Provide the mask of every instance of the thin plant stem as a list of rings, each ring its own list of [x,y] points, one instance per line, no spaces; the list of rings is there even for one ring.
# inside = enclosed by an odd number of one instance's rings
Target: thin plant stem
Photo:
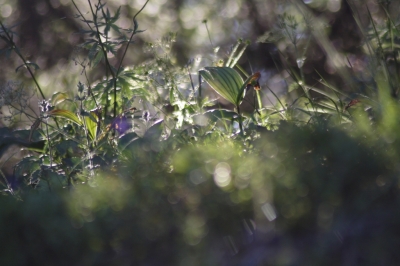
[[[203,22],[205,25],[208,35],[211,46],[214,47],[214,45],[211,39],[210,33],[208,28],[207,21],[208,20],[203,20]]]
[[[44,100],[46,98],[35,76],[30,68],[30,67],[27,60],[24,57],[19,51],[16,45],[13,40],[13,39],[9,34],[2,22],[0,20],[0,24],[4,32],[5,35],[6,33],[7,40],[10,42],[11,46],[11,47],[17,54],[21,59],[29,72],[34,82],[37,87],[39,92]]]
[[[241,135],[244,136],[244,133],[242,121],[242,116],[241,114],[240,107],[238,104],[236,107],[238,115],[238,119],[240,131]]]
[[[134,30],[131,35],[123,54],[118,67],[117,72],[117,77],[122,67],[122,64],[125,57],[128,49],[132,40],[133,36],[137,33],[137,25],[136,18],[142,11],[145,7],[149,1],[150,0],[147,0],[140,10],[134,15],[133,20],[134,26]]]

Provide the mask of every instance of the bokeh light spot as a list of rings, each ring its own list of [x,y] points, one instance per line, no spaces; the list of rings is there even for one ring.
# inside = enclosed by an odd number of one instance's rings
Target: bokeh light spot
[[[271,221],[275,220],[277,216],[274,207],[269,203],[264,203],[261,208],[264,214],[269,221]]]
[[[200,169],[196,169],[192,171],[191,171],[189,175],[189,177],[192,183],[196,185],[203,183],[206,179],[203,173]]]
[[[214,172],[214,180],[217,186],[221,187],[225,187],[229,185],[231,181],[231,169],[229,164],[225,162],[221,162],[216,165]]]
[[[8,4],[4,5],[3,5],[0,10],[1,10],[0,13],[1,11],[1,16],[4,18],[6,18],[10,16],[13,10],[11,6]]]

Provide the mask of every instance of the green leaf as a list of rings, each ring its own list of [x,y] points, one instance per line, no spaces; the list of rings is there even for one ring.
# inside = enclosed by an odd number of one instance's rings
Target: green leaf
[[[233,69],[228,67],[206,67],[205,70],[199,70],[200,74],[209,85],[219,94],[224,98],[236,106],[240,105],[240,104],[243,99],[245,90],[244,89],[248,83],[245,83],[239,73]]]
[[[99,51],[98,47],[98,43],[96,42],[94,42],[92,46],[90,48],[88,55],[88,57],[90,61],[93,61],[95,57],[98,53]]]
[[[90,112],[90,114],[84,117],[85,119],[87,129],[89,133],[91,139],[94,140],[98,137],[97,136],[98,123],[94,120],[98,120],[98,117],[96,113],[94,112]]]
[[[295,82],[291,83],[288,87],[288,92],[294,91],[295,90],[299,88],[299,86],[297,82]]]
[[[93,68],[97,66],[99,62],[103,59],[104,55],[104,53],[100,51],[99,51],[96,56],[92,61],[92,66]]]
[[[69,97],[67,93],[63,92],[57,92],[53,94],[51,98],[51,103],[54,107],[55,106],[65,101],[65,100],[69,100]]]
[[[83,125],[82,122],[77,115],[70,111],[61,109],[55,109],[51,111],[50,110],[49,115],[54,116],[62,117],[67,119],[81,126]]]
[[[121,151],[125,150],[128,146],[138,139],[139,139],[139,137],[135,132],[131,132],[124,135],[119,139],[118,143],[118,147],[120,151]]]

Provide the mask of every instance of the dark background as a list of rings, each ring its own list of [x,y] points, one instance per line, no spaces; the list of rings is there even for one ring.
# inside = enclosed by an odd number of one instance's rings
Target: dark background
[[[369,22],[367,11],[367,5],[376,21],[382,20],[383,12],[376,1],[349,1],[331,0],[309,1],[259,1],[255,0],[241,1],[233,0],[205,1],[177,0],[179,1],[151,0],[138,18],[139,28],[147,31],[135,37],[136,44],[131,47],[125,61],[125,65],[139,64],[151,56],[143,52],[144,42],[156,42],[168,33],[173,32],[177,34],[176,42],[172,48],[178,64],[182,67],[191,58],[210,55],[215,47],[220,46],[219,56],[225,58],[238,38],[248,39],[252,42],[241,62],[248,71],[260,71],[265,74],[262,83],[275,74],[282,75],[281,70],[277,70],[273,60],[280,57],[276,49],[289,56],[288,62],[294,65],[297,59],[293,57],[291,44],[283,39],[274,44],[256,44],[257,38],[268,31],[274,30],[279,15],[286,13],[293,14],[299,18],[299,6],[306,9],[317,19],[312,23],[324,23],[330,41],[337,50],[347,56],[359,59],[363,37],[353,17],[349,3],[355,9],[362,23],[361,27],[366,27]],[[62,0],[22,0],[14,1],[2,0],[2,22],[9,26],[17,25],[14,30],[18,35],[17,42],[22,52],[29,60],[38,64],[41,69],[37,74],[42,85],[49,92],[74,89],[80,70],[72,65],[71,55],[77,44],[81,43],[83,36],[76,33],[85,25],[73,17],[78,13],[71,1]],[[322,75],[335,74],[326,63],[326,52],[319,47],[317,40],[312,39],[305,54],[306,60],[304,67],[307,81],[314,81],[316,68]],[[132,26],[131,18],[141,8],[145,1],[110,1],[106,4],[113,13],[120,5],[122,15],[121,26],[128,28]],[[19,78],[14,71],[22,62],[17,58],[12,57],[8,59],[2,58],[3,65],[0,77],[1,83]],[[80,7],[82,13],[88,15],[89,9],[87,1],[77,0],[76,4]],[[392,1],[390,11],[395,19],[398,9],[398,1]],[[304,33],[300,38],[300,48],[305,45],[304,41],[311,37]],[[212,44],[210,42],[204,20],[206,20]],[[95,73],[95,77],[101,77],[102,73]]]

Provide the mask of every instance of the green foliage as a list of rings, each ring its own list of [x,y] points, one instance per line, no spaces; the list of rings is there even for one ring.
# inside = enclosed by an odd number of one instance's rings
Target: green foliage
[[[236,106],[240,105],[240,104],[244,97],[244,90],[246,87],[246,85],[241,77],[234,69],[227,67],[206,67],[205,70],[201,70],[199,73],[209,85],[223,97],[230,102]]]
[[[48,101],[35,77],[36,64],[26,60],[13,41],[15,33],[1,23],[0,35],[7,47],[3,52],[15,51],[23,63],[16,71],[27,69],[43,99],[39,103],[40,112],[31,111],[27,101],[33,97],[20,83],[9,83],[0,90],[1,108],[9,110],[9,119],[25,118],[31,127],[17,130],[9,126],[0,129],[0,153],[6,162],[12,157],[6,151],[15,144],[26,152],[16,164],[12,179],[0,172],[2,190],[0,220],[0,238],[6,241],[0,257],[0,265],[36,264],[41,265],[180,265],[289,265],[358,264],[385,265],[400,261],[396,250],[399,197],[398,164],[400,149],[397,133],[400,129],[398,94],[397,51],[398,30],[396,22],[388,16],[388,5],[383,6],[387,15],[386,28],[376,25],[370,13],[372,35],[365,34],[368,57],[374,69],[365,93],[350,94],[339,89],[315,70],[320,79],[310,85],[303,70],[310,39],[318,37],[329,58],[336,58],[340,56],[326,41],[326,37],[310,23],[313,16],[300,8],[279,18],[273,38],[267,34],[258,40],[265,42],[282,42],[294,49],[278,52],[281,60],[276,66],[286,71],[286,93],[281,96],[262,83],[260,72],[249,74],[238,63],[249,43],[239,40],[226,58],[219,58],[216,48],[210,65],[200,66],[191,60],[184,68],[177,66],[170,50],[177,35],[172,33],[156,42],[147,44],[146,49],[153,59],[136,66],[123,67],[123,60],[136,34],[141,33],[136,17],[146,5],[134,16],[132,29],[119,28],[120,8],[113,15],[100,0],[95,4],[89,1],[89,13],[82,10],[72,1],[78,12],[76,18],[87,25],[81,31],[85,39],[79,50],[84,60],[75,59],[87,82],[78,82],[76,92],[55,92]],[[221,108],[205,88],[203,80],[224,99],[234,106],[234,110]],[[251,112],[242,112],[242,106],[253,90],[258,104]],[[102,71],[105,77],[99,81],[90,81],[91,71]],[[275,97],[275,103],[267,105],[263,97],[267,90]],[[348,79],[343,66],[338,71],[343,81]],[[196,74],[199,78],[197,85],[193,78]]]

